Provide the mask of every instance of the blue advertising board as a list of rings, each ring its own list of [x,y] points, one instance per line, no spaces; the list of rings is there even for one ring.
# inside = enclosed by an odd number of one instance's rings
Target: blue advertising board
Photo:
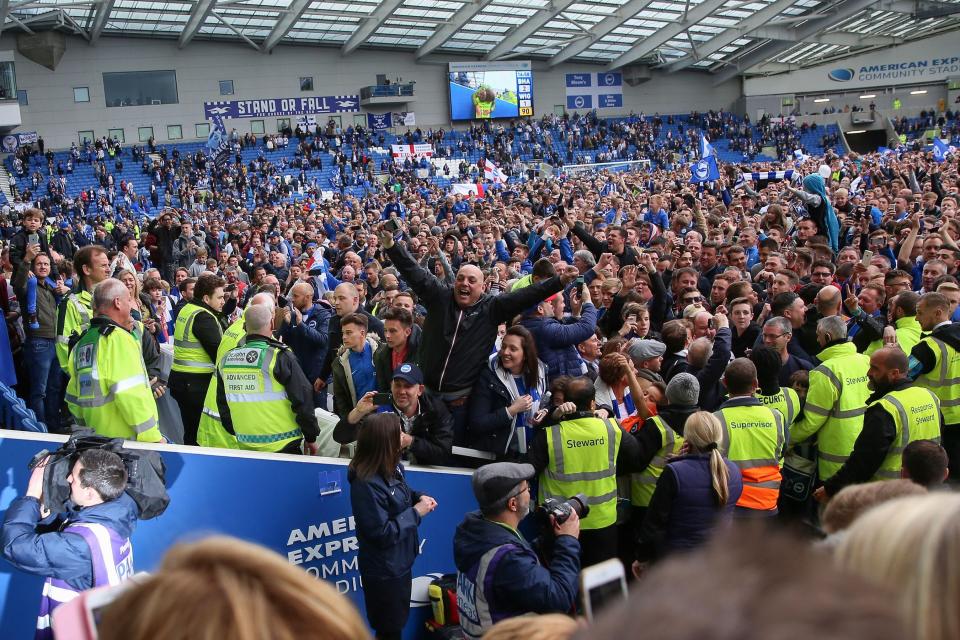
[[[359,96],[355,95],[345,96],[324,96],[273,98],[229,101],[204,102],[204,117],[208,120],[218,117],[225,119],[261,117],[286,117],[326,113],[353,112],[359,111]]]
[[[330,582],[364,613],[361,581],[357,565],[357,542],[349,495],[346,460],[232,452],[194,447],[131,445],[161,450],[166,466],[170,506],[161,517],[140,522],[132,538],[136,571],[155,571],[165,551],[178,542],[195,540],[211,534],[226,534],[263,545],[320,579]],[[411,615],[404,637],[419,638],[431,611],[425,589],[437,575],[454,572],[452,542],[455,529],[466,512],[476,508],[467,471],[409,467],[406,474],[408,484],[438,500],[437,510],[424,518],[419,530],[421,553],[413,567],[414,582]],[[6,640],[33,638],[43,579],[18,572],[0,560],[0,636]],[[29,474],[27,463],[38,450],[58,448],[65,437],[0,430],[0,518],[11,502],[25,491]]]

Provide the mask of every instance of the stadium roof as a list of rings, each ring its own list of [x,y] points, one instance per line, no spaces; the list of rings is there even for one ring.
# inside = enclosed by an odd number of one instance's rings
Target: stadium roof
[[[110,35],[176,38],[182,47],[194,40],[240,40],[263,52],[283,43],[338,47],[346,54],[360,47],[416,51],[416,56],[460,54],[495,59],[526,58],[545,60],[551,65],[569,61],[619,67],[631,64],[647,64],[673,71],[688,68],[710,71],[729,78],[741,73],[777,73],[960,28],[960,0],[939,1],[885,0],[292,0],[0,0],[0,22],[7,31],[27,31],[54,28],[76,33],[92,42]]]

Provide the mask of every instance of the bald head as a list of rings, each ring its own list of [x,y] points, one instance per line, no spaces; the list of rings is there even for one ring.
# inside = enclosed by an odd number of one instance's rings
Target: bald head
[[[821,288],[816,297],[816,308],[820,315],[824,317],[838,315],[840,310],[841,298],[841,293],[839,289],[831,285]]]
[[[869,387],[874,390],[887,389],[900,382],[906,380],[909,366],[907,354],[898,347],[884,347],[875,352],[871,357],[868,371]]]
[[[457,273],[454,289],[454,299],[458,306],[463,309],[468,308],[477,303],[483,294],[484,290],[484,279],[482,271],[476,266],[467,264],[460,267]]]
[[[356,287],[351,283],[342,283],[334,289],[334,305],[338,316],[343,317],[352,313],[356,312],[359,305],[359,295]]]
[[[272,337],[272,326],[274,314],[272,309],[266,305],[255,305],[249,307],[244,314],[244,325],[246,333]]]

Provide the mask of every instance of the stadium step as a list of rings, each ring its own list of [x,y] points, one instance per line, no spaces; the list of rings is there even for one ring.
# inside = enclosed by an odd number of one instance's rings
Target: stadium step
[[[13,180],[13,178],[9,172],[5,167],[0,166],[0,192],[2,192],[5,197],[7,202],[13,202],[13,197],[10,185]]]

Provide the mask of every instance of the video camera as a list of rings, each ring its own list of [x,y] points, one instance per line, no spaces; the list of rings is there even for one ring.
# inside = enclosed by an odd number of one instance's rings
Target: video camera
[[[42,504],[53,513],[65,511],[67,502],[70,498],[71,488],[67,479],[80,453],[89,449],[103,449],[117,454],[125,465],[128,476],[128,485],[126,491],[137,504],[140,512],[139,518],[145,520],[160,516],[170,503],[165,484],[165,466],[159,452],[124,448],[124,440],[99,436],[89,429],[75,431],[61,448],[54,451],[42,450],[33,457],[28,466],[31,470],[47,458],[47,463],[44,470]]]

